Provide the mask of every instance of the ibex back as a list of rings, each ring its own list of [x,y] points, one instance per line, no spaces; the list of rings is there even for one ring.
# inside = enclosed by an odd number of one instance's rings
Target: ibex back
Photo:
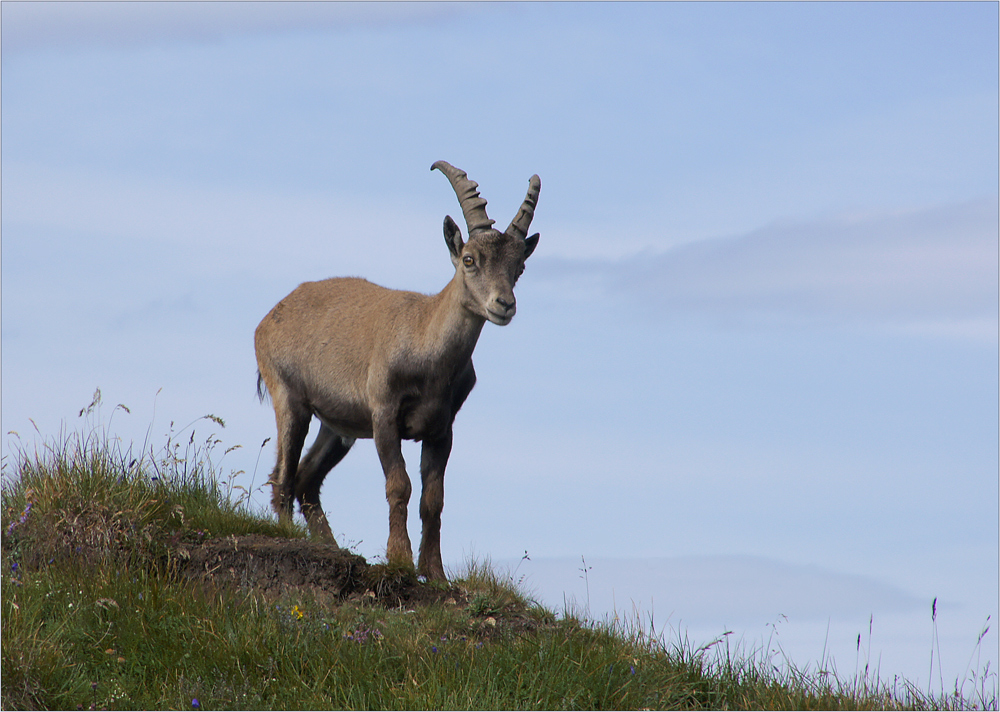
[[[277,423],[277,462],[271,478],[273,507],[280,517],[291,518],[297,498],[312,535],[336,544],[318,495],[324,478],[359,438],[373,438],[385,477],[389,514],[388,561],[412,565],[413,559],[406,524],[411,487],[401,449],[401,439],[422,440],[420,512],[422,527],[418,572],[430,579],[445,580],[439,544],[444,472],[451,451],[453,420],[477,380],[471,357],[485,320],[506,326],[515,314],[514,286],[540,235],[527,236],[541,185],[537,174],[530,179],[528,193],[517,215],[503,233],[493,229],[474,181],[445,161],[432,165],[448,177],[460,201],[470,236],[466,243],[451,216],[444,219],[444,236],[456,274],[438,295],[430,295],[387,289],[357,278],[338,278],[302,284],[269,312],[255,332],[259,395],[270,392]],[[315,443],[299,462],[312,415],[322,422]]]

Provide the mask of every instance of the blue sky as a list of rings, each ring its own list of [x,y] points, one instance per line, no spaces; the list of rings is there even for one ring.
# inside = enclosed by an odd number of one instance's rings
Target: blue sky
[[[872,615],[887,622],[884,665],[927,683],[927,645],[906,657],[910,634],[930,640],[928,606],[938,596],[947,674],[960,677],[987,614],[995,624],[983,646],[995,669],[998,559],[998,9],[991,3],[640,4],[6,3],[2,4],[2,422],[24,440],[78,426],[76,415],[100,386],[117,430],[138,442],[212,413],[226,418],[224,469],[243,470],[242,484],[259,488],[272,464],[273,414],[254,398],[253,329],[269,308],[302,281],[357,274],[387,286],[433,292],[448,282],[452,269],[440,234],[443,215],[461,213],[449,184],[429,166],[442,158],[470,172],[499,224],[513,217],[533,172],[543,179],[533,230],[543,237],[518,286],[518,316],[508,328],[486,326],[475,355],[479,384],[458,418],[444,512],[443,549],[446,567],[472,553],[515,562],[527,550],[529,578],[549,601],[580,587],[579,556],[603,563],[589,574],[593,597],[655,604],[709,637],[737,624],[751,637],[782,613],[801,626],[803,662],[820,657],[822,626],[833,619],[850,643]],[[367,556],[383,554],[388,521],[377,458],[371,443],[361,443],[328,478],[322,498],[337,537]],[[851,588],[849,611],[816,594],[817,580]],[[721,582],[711,570],[757,571]],[[781,589],[760,589],[761,571]],[[414,472],[418,449],[405,450]]]

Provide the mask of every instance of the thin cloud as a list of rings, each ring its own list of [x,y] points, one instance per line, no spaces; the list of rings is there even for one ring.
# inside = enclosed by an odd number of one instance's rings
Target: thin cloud
[[[891,322],[909,328],[925,327],[953,333],[973,332],[995,339],[997,323],[998,263],[998,206],[995,198],[906,213],[846,218],[812,223],[771,226],[737,238],[699,241],[657,254],[646,253],[619,261],[550,261],[545,272],[556,281],[583,279],[589,286],[600,285],[605,295],[624,297],[639,303],[647,316],[686,316],[752,323]]]
[[[53,168],[9,161],[4,164],[4,209],[5,249],[26,256],[86,248],[80,259],[93,259],[95,267],[118,263],[120,255],[136,264],[162,267],[164,254],[182,258],[184,274],[203,277],[228,272],[254,273],[298,280],[364,273],[374,280],[415,289],[428,289],[451,267],[439,236],[439,212],[401,200],[393,207],[401,224],[426,226],[421,240],[404,233],[385,231],[379,200],[356,194],[282,193],[248,189],[196,186],[167,181],[123,179],[94,172]],[[377,236],[379,244],[400,258],[389,262],[373,251],[369,240],[356,240],[356,235]],[[18,277],[25,263],[42,264],[41,259],[11,261],[4,275]],[[81,236],[100,236],[100,241],[81,241]],[[120,267],[128,273],[128,262]]]
[[[465,12],[464,8],[455,3],[304,2],[16,2],[2,4],[2,42],[4,55],[51,48],[75,49],[94,46],[133,47],[177,41],[212,42],[235,36],[344,28],[358,26],[422,22]]]

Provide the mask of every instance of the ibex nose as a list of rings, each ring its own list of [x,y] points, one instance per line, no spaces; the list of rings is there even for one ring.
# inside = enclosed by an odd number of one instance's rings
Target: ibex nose
[[[508,311],[515,306],[515,302],[513,297],[509,303],[502,298],[496,297],[495,301],[506,310]]]

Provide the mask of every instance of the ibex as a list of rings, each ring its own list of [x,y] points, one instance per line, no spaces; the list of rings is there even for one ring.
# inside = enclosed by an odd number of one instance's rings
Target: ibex
[[[539,238],[538,233],[526,238],[540,190],[540,178],[534,174],[519,212],[503,233],[493,229],[476,185],[466,173],[441,160],[431,166],[447,176],[459,200],[470,235],[466,243],[452,217],[444,218],[444,236],[456,273],[440,293],[431,295],[388,289],[358,278],[339,278],[303,283],[270,311],[255,331],[259,397],[270,394],[277,422],[277,462],[271,478],[273,507],[280,517],[291,518],[297,498],[311,535],[336,544],[319,499],[321,485],[328,472],[345,456],[357,438],[373,438],[385,478],[389,515],[388,562],[414,565],[407,529],[407,508],[412,489],[401,450],[401,439],[422,441],[420,510],[422,534],[417,572],[431,580],[446,580],[439,547],[444,473],[451,449],[453,420],[477,381],[471,357],[485,321],[506,326],[515,314],[514,286]],[[316,441],[299,462],[312,415],[322,422]]]

